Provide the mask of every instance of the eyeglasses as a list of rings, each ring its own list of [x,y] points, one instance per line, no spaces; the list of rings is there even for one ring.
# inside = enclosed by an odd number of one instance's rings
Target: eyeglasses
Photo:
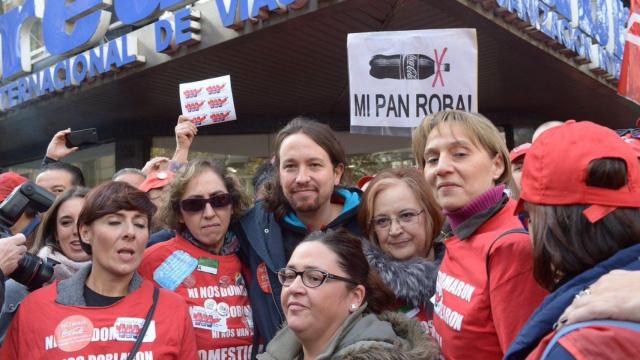
[[[402,226],[414,223],[418,216],[424,212],[424,208],[420,210],[408,210],[401,213],[396,217],[382,216],[374,217],[371,222],[376,230],[384,230],[390,227],[392,222],[394,219]]]
[[[304,285],[309,288],[316,288],[324,284],[327,279],[332,279],[347,282],[355,285],[359,285],[355,281],[320,270],[316,269],[307,269],[299,272],[289,268],[282,268],[277,273],[279,281],[284,286],[290,286],[298,276],[301,276]]]
[[[220,194],[214,195],[209,198],[191,198],[185,199],[180,201],[180,208],[185,211],[190,212],[198,212],[203,210],[208,202],[213,208],[220,208],[228,206],[232,202],[231,195],[227,193]]]

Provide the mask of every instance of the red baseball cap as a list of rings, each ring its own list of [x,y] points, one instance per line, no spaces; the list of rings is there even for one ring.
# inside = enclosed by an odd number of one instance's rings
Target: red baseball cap
[[[524,143],[516,147],[511,151],[509,155],[510,159],[510,162],[513,162],[526,155],[528,151],[531,146],[531,143]]]
[[[166,170],[162,170],[149,174],[144,182],[139,186],[139,190],[146,192],[151,191],[149,190],[161,188],[167,185],[172,181],[175,176],[173,172]]]
[[[19,186],[28,181],[28,179],[14,172],[8,172],[0,174],[0,202],[4,201],[12,192],[15,188]]]
[[[374,179],[374,176],[367,175],[362,177],[357,181],[357,186],[360,190],[361,189],[369,182]]]
[[[640,174],[639,163],[633,150],[612,130],[588,121],[577,122],[569,119],[565,124],[545,131],[528,150],[523,169],[520,198],[516,212],[523,211],[523,201],[545,205],[572,205],[579,204],[590,205],[583,213],[592,224],[596,222],[619,207],[640,208]],[[625,161],[628,174],[627,184],[619,189],[610,189],[586,186],[586,177],[590,161],[604,158],[617,158]]]

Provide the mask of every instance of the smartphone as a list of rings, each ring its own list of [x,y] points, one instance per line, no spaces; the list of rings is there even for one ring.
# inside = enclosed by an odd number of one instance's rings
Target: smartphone
[[[69,148],[78,147],[84,145],[90,144],[94,144],[98,142],[97,132],[95,128],[86,129],[69,132],[66,136],[66,146]]]

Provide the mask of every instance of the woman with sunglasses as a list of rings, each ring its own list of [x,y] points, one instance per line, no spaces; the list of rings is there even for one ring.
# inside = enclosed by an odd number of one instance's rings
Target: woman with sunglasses
[[[228,227],[241,216],[251,203],[236,179],[229,175],[224,167],[218,163],[207,160],[192,160],[181,172],[177,173],[168,190],[168,201],[160,210],[160,218],[178,233],[173,239],[156,245],[146,250],[139,272],[146,278],[154,281],[157,286],[176,292],[184,298],[189,306],[192,323],[195,330],[198,352],[201,358],[211,358],[225,353],[227,358],[248,359],[252,352],[253,336],[252,313],[245,285],[242,265],[236,253],[240,242]]]
[[[77,221],[81,245],[85,252],[91,255],[91,264],[83,267],[70,277],[35,291],[28,295],[22,303],[12,322],[0,354],[0,359],[139,359],[144,358],[167,359],[197,359],[194,331],[190,323],[187,306],[182,298],[168,291],[155,288],[151,282],[145,280],[136,272],[149,237],[149,224],[156,208],[144,193],[126,183],[111,181],[96,187],[87,194]]]
[[[444,253],[444,244],[434,241],[439,233],[443,223],[441,210],[423,176],[416,168],[405,167],[385,170],[379,173],[368,185],[359,208],[358,216],[359,224],[369,240],[363,242],[364,251],[371,266],[378,272],[385,283],[397,297],[396,308],[408,316],[418,318],[427,333],[433,333],[433,307],[430,300],[434,294],[438,268]]]
[[[315,232],[307,236],[295,249],[286,267],[278,271],[278,278],[283,287],[281,302],[286,318],[287,326],[279,332],[267,346],[266,352],[257,357],[261,360],[328,359],[338,360],[355,359],[381,360],[392,359],[420,360],[437,359],[439,352],[433,340],[426,337],[417,321],[408,318],[401,313],[385,311],[393,302],[394,296],[386,287],[375,271],[371,270],[362,250],[361,241],[345,230],[333,231]]]

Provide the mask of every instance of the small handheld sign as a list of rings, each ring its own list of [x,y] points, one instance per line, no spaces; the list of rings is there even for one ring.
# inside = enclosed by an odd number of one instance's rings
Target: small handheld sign
[[[196,82],[180,84],[179,88],[182,111],[183,115],[189,117],[196,126],[202,126],[230,121],[237,119],[232,93],[230,75],[220,77]]]

